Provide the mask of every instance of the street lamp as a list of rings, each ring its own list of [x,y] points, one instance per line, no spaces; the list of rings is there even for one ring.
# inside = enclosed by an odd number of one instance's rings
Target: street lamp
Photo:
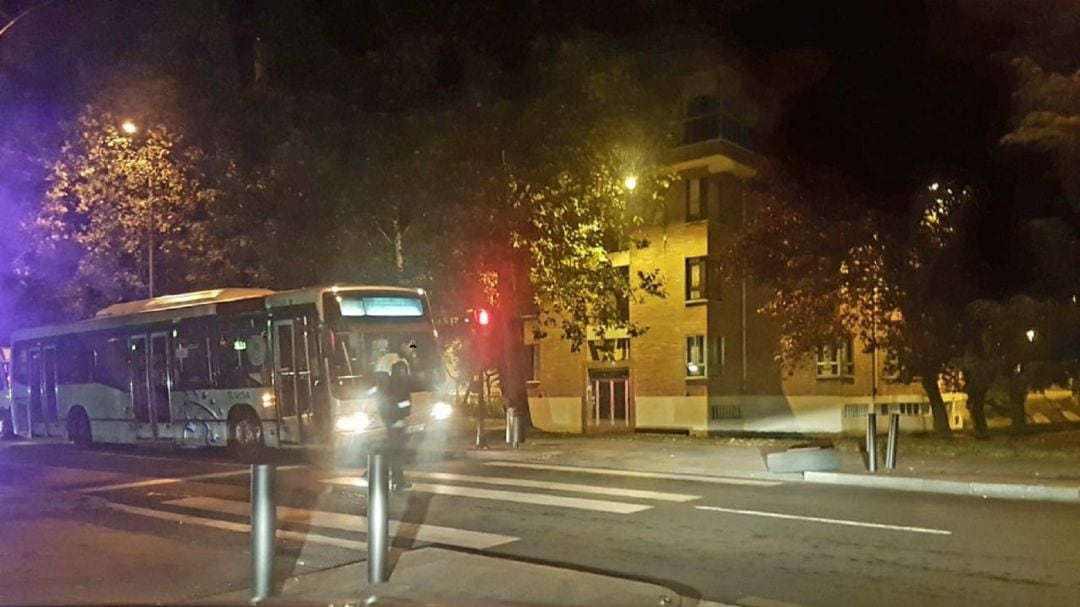
[[[1030,329],[1025,332],[1026,336],[1029,342],[1029,343],[1033,342],[1036,336],[1036,332],[1034,329]]]
[[[627,190],[632,191],[636,188],[638,181],[638,177],[632,174],[625,177],[623,184]]]
[[[147,227],[148,249],[148,296],[151,300],[154,296],[154,221],[152,187],[152,176],[148,174],[147,179]],[[134,135],[139,131],[138,127],[132,120],[124,120],[120,126],[121,130],[128,135]]]

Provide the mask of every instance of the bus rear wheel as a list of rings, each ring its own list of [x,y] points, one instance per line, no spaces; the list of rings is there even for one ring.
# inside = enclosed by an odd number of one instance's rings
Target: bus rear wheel
[[[91,446],[93,441],[91,427],[89,419],[84,409],[76,407],[69,412],[67,423],[69,439],[79,448],[87,448]]]
[[[230,417],[228,424],[229,433],[228,446],[234,456],[242,461],[255,462],[259,460],[263,454],[264,450],[263,430],[261,421],[255,413],[247,408],[243,408]]]

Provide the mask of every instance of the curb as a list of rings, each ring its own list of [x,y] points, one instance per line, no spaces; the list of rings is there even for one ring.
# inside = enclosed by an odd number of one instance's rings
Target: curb
[[[804,481],[813,483],[856,486],[884,489],[969,496],[990,498],[1050,501],[1075,503],[1080,501],[1080,486],[1056,486],[1028,484],[938,480],[912,477],[873,476],[860,474],[829,472],[808,472],[804,472]]]

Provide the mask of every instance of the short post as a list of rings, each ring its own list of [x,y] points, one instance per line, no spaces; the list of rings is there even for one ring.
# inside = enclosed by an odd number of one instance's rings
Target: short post
[[[866,447],[868,459],[868,470],[871,472],[877,472],[876,430],[876,413],[870,411],[867,416]]]
[[[896,465],[898,441],[898,435],[900,416],[898,413],[891,413],[888,434],[885,466],[887,470],[895,469]]]
[[[389,480],[385,453],[373,452],[368,455],[368,486],[367,503],[368,525],[368,580],[371,585],[387,582],[389,544],[388,511]]]
[[[514,409],[511,407],[507,407],[505,414],[506,420],[505,437],[505,441],[508,445],[513,443],[513,425]]]
[[[507,410],[513,413],[510,418],[511,424],[511,445],[513,449],[518,449],[520,444],[521,434],[520,417],[515,409],[511,407]]]
[[[269,598],[274,593],[274,569],[276,526],[275,482],[275,466],[266,464],[257,464],[251,466],[251,545],[252,575],[251,592],[253,601],[259,601]]]
[[[485,406],[484,385],[483,376],[481,375],[478,385],[478,403],[475,448],[480,449],[485,449],[488,447],[484,430],[484,412]]]

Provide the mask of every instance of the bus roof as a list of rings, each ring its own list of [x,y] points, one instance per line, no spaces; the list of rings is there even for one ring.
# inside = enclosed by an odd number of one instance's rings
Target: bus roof
[[[310,303],[320,304],[323,295],[327,293],[336,293],[340,291],[366,291],[374,293],[380,293],[402,295],[423,296],[425,292],[421,289],[391,286],[371,285],[333,285],[331,286],[315,286],[273,293],[267,297],[267,308],[291,305]]]
[[[334,285],[330,286],[316,286],[278,292],[265,289],[243,288],[226,288],[163,296],[151,299],[120,303],[109,306],[97,312],[93,318],[63,324],[29,328],[16,331],[12,334],[12,343],[25,340],[69,334],[111,329],[132,324],[147,324],[216,314],[218,304],[253,299],[263,299],[266,309],[284,306],[312,303],[321,309],[321,298],[324,293],[333,293],[339,291],[363,291],[409,295],[424,295],[421,289],[373,285]]]
[[[275,292],[267,289],[244,288],[223,288],[172,295],[168,295],[155,298],[114,304],[99,311],[95,314],[95,318],[122,316],[160,310],[168,310],[205,304],[228,302],[271,295]]]

